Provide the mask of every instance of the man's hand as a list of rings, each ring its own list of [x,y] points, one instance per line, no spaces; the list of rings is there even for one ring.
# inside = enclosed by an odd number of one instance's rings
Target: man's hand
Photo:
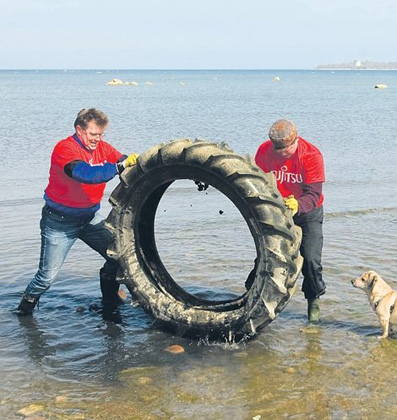
[[[293,216],[297,213],[298,209],[298,202],[295,198],[294,195],[291,195],[286,198],[284,198],[285,205],[291,210],[292,210],[292,214]]]
[[[130,154],[122,163],[122,164],[124,168],[131,167],[135,165],[139,154]]]

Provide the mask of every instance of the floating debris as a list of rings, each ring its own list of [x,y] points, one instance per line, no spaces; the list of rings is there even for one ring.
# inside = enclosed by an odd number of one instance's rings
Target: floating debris
[[[276,81],[280,81],[281,80],[279,76],[277,76],[272,80]]]
[[[183,82],[179,82],[179,85],[185,85],[185,83]]]
[[[154,84],[153,83],[149,81],[146,81],[145,84],[146,85],[150,86]]]
[[[221,215],[225,212],[223,210],[219,210],[219,214]]]
[[[165,348],[164,351],[168,352],[172,354],[179,354],[184,352],[184,348],[182,346],[178,345],[172,345]]]
[[[89,309],[90,312],[96,312],[100,310],[101,309],[99,305],[94,303],[95,304],[90,304]]]

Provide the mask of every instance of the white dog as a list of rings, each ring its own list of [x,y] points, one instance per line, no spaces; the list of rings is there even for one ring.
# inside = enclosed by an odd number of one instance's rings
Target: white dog
[[[386,338],[392,331],[392,324],[397,325],[397,292],[392,289],[375,271],[368,271],[360,275],[362,276],[351,281],[354,287],[364,290],[368,297],[371,306],[378,316],[382,329],[382,334],[381,338]]]

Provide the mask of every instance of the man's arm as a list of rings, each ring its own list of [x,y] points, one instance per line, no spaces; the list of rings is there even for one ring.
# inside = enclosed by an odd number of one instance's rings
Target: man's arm
[[[322,192],[322,188],[323,182],[317,182],[319,183],[304,184],[302,185],[303,194],[297,199],[299,207],[298,208],[298,213],[300,214],[309,212],[315,209],[321,196]]]
[[[79,182],[89,184],[97,184],[107,182],[115,177],[116,175],[121,173],[124,168],[121,164],[128,156],[124,155],[119,159],[118,163],[106,163],[102,165],[98,165],[92,166],[88,163],[81,160],[76,160],[69,163],[64,166],[64,172],[71,178]]]

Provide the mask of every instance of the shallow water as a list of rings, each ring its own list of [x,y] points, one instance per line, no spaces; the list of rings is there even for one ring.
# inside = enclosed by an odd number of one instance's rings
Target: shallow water
[[[0,201],[2,240],[0,247],[0,418],[13,419],[36,416],[51,419],[216,419],[289,418],[293,419],[396,418],[397,412],[395,374],[397,339],[379,340],[380,326],[363,293],[351,286],[350,280],[368,269],[375,269],[396,289],[397,201],[395,191],[397,142],[394,143],[397,75],[393,72],[101,72],[0,72],[0,92],[4,100],[0,114],[0,150],[6,158],[1,167]],[[305,302],[299,289],[283,312],[252,341],[238,344],[198,342],[173,336],[153,328],[151,318],[137,305],[124,304],[118,314],[101,313],[98,274],[102,261],[82,244],[75,244],[54,286],[45,295],[33,318],[17,318],[14,312],[23,290],[36,269],[39,255],[39,219],[42,196],[47,180],[49,156],[55,141],[69,134],[75,112],[88,105],[104,109],[112,119],[108,137],[121,151],[143,151],[160,141],[180,137],[202,137],[216,141],[226,140],[238,153],[253,153],[273,120],[284,115],[295,120],[302,135],[320,146],[326,160],[324,273],[328,288],[322,300],[322,323],[317,327],[306,326]],[[156,231],[160,253],[170,273],[189,291],[213,298],[240,292],[255,255],[253,240],[236,208],[214,189],[199,193],[193,183],[180,181],[167,191],[157,212]],[[106,82],[114,77],[140,82],[136,87],[107,87]],[[183,354],[170,354],[163,350],[172,343],[184,346]],[[373,89],[374,83],[388,83],[389,89],[381,92]],[[108,185],[106,198],[117,184],[116,180]],[[102,212],[105,216],[110,208],[105,199]],[[272,82],[276,74],[282,78],[280,83]]]

